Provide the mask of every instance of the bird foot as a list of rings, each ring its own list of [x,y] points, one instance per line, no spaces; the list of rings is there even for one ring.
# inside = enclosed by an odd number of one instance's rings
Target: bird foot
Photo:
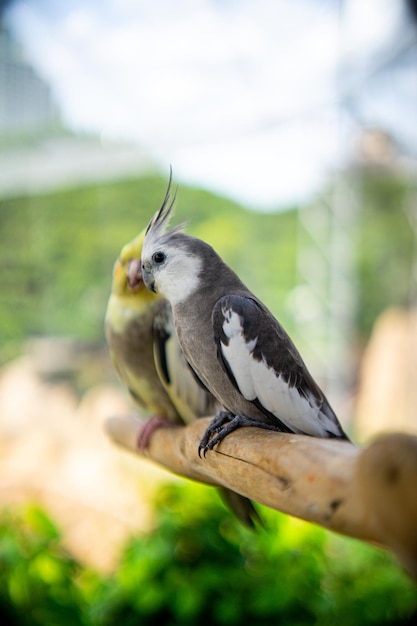
[[[143,425],[138,432],[137,436],[136,445],[138,451],[142,454],[146,452],[149,447],[152,434],[158,429],[162,427],[172,427],[173,423],[166,418],[159,416],[152,416]]]
[[[212,421],[201,439],[198,450],[198,453],[201,458],[201,450],[205,458],[208,451],[213,449],[215,445],[221,442],[225,437],[227,435],[238,428],[246,426],[263,428],[264,429],[276,431],[280,429],[268,423],[258,421],[243,415],[235,415],[228,411],[219,411]],[[211,439],[214,434],[215,436]]]

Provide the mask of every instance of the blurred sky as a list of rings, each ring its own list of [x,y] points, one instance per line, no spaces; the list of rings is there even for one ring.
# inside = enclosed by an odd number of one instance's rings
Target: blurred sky
[[[24,47],[28,59],[51,85],[66,124],[75,130],[92,131],[104,138],[139,142],[168,173],[168,164],[172,162],[175,180],[201,185],[256,208],[269,209],[301,201],[321,188],[327,178],[351,160],[354,141],[363,126],[379,126],[395,134],[407,152],[417,145],[417,71],[416,30],[405,0],[159,0],[18,0],[10,3],[5,20]]]

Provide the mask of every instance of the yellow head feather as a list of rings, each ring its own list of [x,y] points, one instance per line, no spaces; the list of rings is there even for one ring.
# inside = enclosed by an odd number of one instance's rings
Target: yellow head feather
[[[132,260],[139,260],[142,253],[143,242],[145,237],[145,228],[141,233],[123,247],[119,256],[114,265],[112,287],[112,294],[120,298],[126,298],[132,306],[144,304],[153,301],[160,296],[148,290],[141,279],[134,289],[129,284],[128,277],[129,265]]]

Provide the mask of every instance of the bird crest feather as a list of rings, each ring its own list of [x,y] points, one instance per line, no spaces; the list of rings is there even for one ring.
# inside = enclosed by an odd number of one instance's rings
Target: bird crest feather
[[[167,190],[162,204],[159,210],[153,216],[147,227],[145,236],[147,245],[161,238],[167,231],[171,218],[174,213],[174,209],[177,193],[177,189],[172,193],[172,167],[170,167],[170,173]],[[183,231],[186,223],[182,223],[170,231],[170,234],[176,232]]]

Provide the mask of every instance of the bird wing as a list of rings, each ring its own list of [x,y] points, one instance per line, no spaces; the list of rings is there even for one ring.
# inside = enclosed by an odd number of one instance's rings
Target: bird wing
[[[144,400],[139,393],[138,388],[134,383],[128,369],[125,367],[123,362],[121,362],[118,354],[116,350],[109,348],[109,352],[112,363],[115,371],[118,377],[122,383],[127,389],[129,393],[137,404],[139,406],[143,409],[147,408]]]
[[[153,320],[163,302],[157,300],[152,305],[146,302],[144,307],[133,306],[137,299],[132,298],[123,298],[112,295],[107,308],[105,330],[110,355],[115,370],[121,382],[127,389],[138,406],[153,414],[165,417],[175,423],[180,423],[181,419],[175,407],[158,376],[154,363],[152,330]]]
[[[325,437],[345,437],[336,417],[322,392],[309,373],[306,366],[290,338],[280,324],[264,306],[254,298],[241,295],[230,295],[219,299],[213,309],[212,320],[219,361],[233,384],[247,401],[252,402],[262,413],[285,431],[296,432]]]
[[[185,423],[189,423],[196,418],[213,414],[216,409],[216,402],[213,396],[204,388],[200,385],[182,352],[176,333],[173,322],[171,306],[166,301],[166,306],[161,309],[155,317],[153,330],[154,344],[154,356],[156,369],[160,379],[172,401]]]

